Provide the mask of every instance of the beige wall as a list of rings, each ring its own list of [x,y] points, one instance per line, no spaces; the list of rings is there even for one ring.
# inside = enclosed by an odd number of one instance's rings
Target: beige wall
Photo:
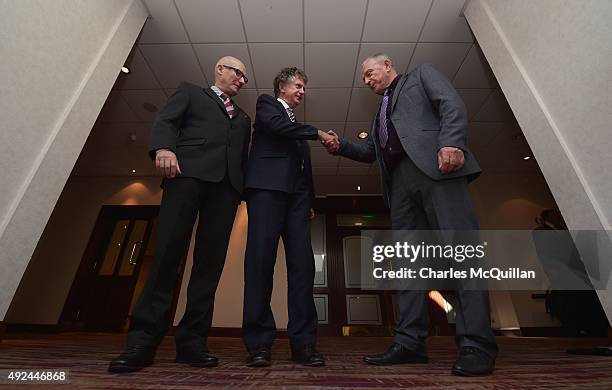
[[[555,207],[555,202],[541,173],[537,172],[532,173],[496,174],[484,172],[470,187],[479,221],[482,229],[494,229],[507,230],[514,229],[529,230],[535,227],[535,217],[545,208]],[[492,323],[494,328],[540,327],[555,326],[559,323],[547,315],[543,300],[534,300],[531,295],[539,291],[491,291],[491,303]]]
[[[6,322],[34,324],[57,324],[70,289],[100,211],[102,205],[159,205],[161,198],[160,179],[154,178],[137,179],[129,178],[87,178],[71,177],[67,183],[43,233],[17,291],[6,317]]]
[[[213,319],[213,327],[241,328],[242,318],[244,275],[243,267],[247,233],[248,218],[246,210],[246,204],[243,202],[238,209],[229,245],[224,269],[215,298],[215,309]],[[274,275],[274,284],[271,304],[277,327],[286,328],[288,319],[287,306],[287,288],[286,269],[284,249],[281,242],[278,249],[276,265]],[[178,303],[174,324],[178,324],[185,310],[186,298],[186,290],[191,269],[194,240],[192,239],[188,260]]]
[[[465,15],[529,143],[570,229],[605,230],[610,231],[612,223],[612,156],[609,152],[612,147],[612,132],[610,128],[612,111],[612,2],[605,0],[471,0],[466,7]],[[612,278],[607,278],[607,290],[598,292],[609,319],[612,318]],[[609,276],[612,269],[612,260],[600,264],[602,274]],[[578,250],[585,251],[592,248],[583,248],[578,242]]]
[[[0,155],[4,156],[0,175],[0,236],[0,319],[5,319],[6,312],[46,223],[99,112],[117,76],[147,17],[146,7],[138,0],[54,0],[22,0],[0,2],[0,35],[1,39],[0,92]]]

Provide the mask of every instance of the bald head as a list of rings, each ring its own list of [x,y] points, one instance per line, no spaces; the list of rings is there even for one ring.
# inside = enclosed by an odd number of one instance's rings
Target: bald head
[[[235,96],[242,87],[247,83],[248,79],[246,75],[246,68],[243,62],[236,58],[231,56],[224,56],[218,60],[215,66],[215,85],[224,92],[230,96]]]
[[[246,69],[244,64],[238,59],[234,57],[230,56],[226,56],[219,59],[214,67],[218,67],[220,65],[224,65],[238,68],[239,69],[244,72],[246,72]]]
[[[394,66],[391,58],[389,55],[382,53],[377,53],[366,58],[362,63],[362,68],[367,62],[384,63],[386,60],[390,66]]]

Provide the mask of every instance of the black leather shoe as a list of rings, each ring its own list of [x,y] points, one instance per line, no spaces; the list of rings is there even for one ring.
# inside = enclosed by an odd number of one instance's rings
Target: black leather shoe
[[[495,360],[483,351],[473,347],[462,347],[459,356],[452,368],[452,374],[460,376],[484,376],[492,374],[494,370]]]
[[[130,346],[119,356],[113,360],[111,362],[107,371],[114,373],[123,373],[139,371],[145,367],[152,365],[156,350],[157,348],[146,345],[133,345],[135,346]]]
[[[182,363],[187,364],[193,367],[217,367],[219,362],[218,358],[212,355],[206,350],[202,348],[177,348],[176,361],[178,363]]]
[[[271,365],[271,351],[270,347],[266,346],[259,346],[249,352],[249,356],[247,359],[246,365],[249,367],[266,367]]]
[[[387,365],[411,363],[428,363],[428,358],[427,356],[416,352],[398,343],[394,343],[385,353],[377,355],[367,356],[363,358],[364,362],[373,365]]]
[[[313,367],[324,366],[325,362],[324,356],[317,352],[314,345],[307,344],[300,347],[291,346],[292,353],[291,360],[295,362],[299,363],[305,366]]]

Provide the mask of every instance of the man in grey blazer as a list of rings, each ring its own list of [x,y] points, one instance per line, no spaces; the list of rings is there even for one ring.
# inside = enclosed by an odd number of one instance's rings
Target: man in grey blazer
[[[399,75],[393,67],[391,58],[383,53],[365,59],[362,65],[363,82],[375,93],[383,96],[380,108],[373,122],[371,136],[365,143],[352,143],[342,139],[325,143],[328,151],[359,161],[370,163],[377,160],[380,166],[384,199],[390,210],[393,230],[478,230],[478,224],[467,189],[468,182],[478,176],[481,170],[466,142],[468,119],[464,104],[449,80],[429,64],[421,65],[406,75]],[[452,369],[452,374],[468,376],[487,375],[493,372],[497,349],[490,323],[488,291],[464,289],[458,285],[457,295],[456,340],[461,352]],[[428,300],[427,291],[404,290],[398,292],[400,319],[395,330],[394,343],[384,354],[364,357],[366,363],[378,365],[409,363],[424,363],[428,361],[425,342],[428,332],[427,310]]]

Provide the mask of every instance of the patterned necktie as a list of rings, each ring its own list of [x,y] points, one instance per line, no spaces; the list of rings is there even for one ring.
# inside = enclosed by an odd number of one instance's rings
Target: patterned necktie
[[[292,108],[287,108],[287,110],[289,117],[291,121],[291,122],[295,122],[296,120],[294,112]]]
[[[294,112],[292,108],[288,107],[287,106],[286,110],[288,114],[291,121],[292,122],[294,123],[296,120]],[[300,154],[303,154],[302,145],[299,143],[302,141],[297,140],[299,151],[300,149]],[[302,171],[304,170],[305,162],[303,158],[301,160],[300,170]]]
[[[378,128],[381,148],[384,149],[388,140],[387,117],[387,109],[389,100],[388,89],[384,95],[379,113],[379,124]]]
[[[223,100],[224,105],[227,112],[230,118],[230,119],[234,117],[236,115],[237,111],[234,106],[232,101],[228,95],[224,93],[220,93],[222,94],[220,95]]]

